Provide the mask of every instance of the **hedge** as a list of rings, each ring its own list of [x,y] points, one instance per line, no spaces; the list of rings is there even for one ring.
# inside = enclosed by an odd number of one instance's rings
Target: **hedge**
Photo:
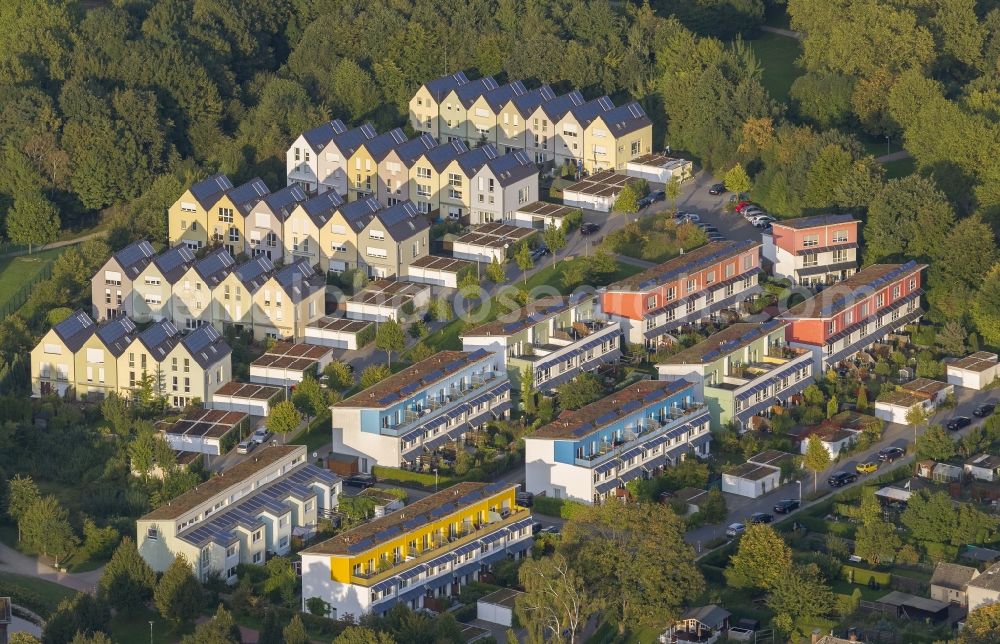
[[[371,323],[356,334],[356,339],[357,349],[361,349],[374,341],[376,333],[375,324]]]
[[[549,516],[558,517],[565,519],[572,519],[582,509],[587,507],[585,504],[575,501],[563,499],[559,499],[543,496],[535,496],[533,502],[532,511]]]
[[[842,575],[845,580],[854,584],[867,585],[872,579],[881,587],[888,587],[892,576],[889,572],[870,570],[862,567],[850,565],[844,565],[842,568]]]
[[[402,484],[409,483],[420,487],[431,488],[435,487],[435,478],[439,488],[447,487],[459,482],[459,478],[443,474],[426,473],[385,466],[375,466],[372,471],[376,479],[381,482],[393,482]]]

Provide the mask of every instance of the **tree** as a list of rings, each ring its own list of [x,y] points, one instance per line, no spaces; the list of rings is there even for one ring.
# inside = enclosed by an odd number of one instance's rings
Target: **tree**
[[[968,334],[961,322],[957,320],[948,319],[936,334],[935,339],[939,347],[945,352],[954,356],[959,356],[965,354]]]
[[[971,305],[971,316],[979,333],[986,342],[993,345],[1000,345],[1000,263],[994,265],[983,279],[982,283]]]
[[[944,491],[931,494],[924,489],[912,494],[908,501],[906,510],[902,514],[899,521],[910,530],[913,537],[919,540],[940,543],[948,543],[956,530],[958,517],[951,499]]]
[[[324,369],[324,374],[327,379],[327,386],[334,391],[342,391],[354,386],[355,380],[353,369],[347,362],[340,360],[332,360]]]
[[[868,409],[869,405],[868,399],[867,388],[863,385],[861,385],[858,390],[856,402],[856,407],[858,411],[864,411]]]
[[[976,544],[991,543],[994,539],[997,532],[998,522],[996,518],[969,505],[963,504],[958,508],[957,526],[951,537],[951,544],[958,546],[969,544]]]
[[[522,271],[524,283],[526,286],[527,271],[534,267],[534,263],[528,243],[522,242],[515,251],[515,261],[519,269]]]
[[[671,212],[676,215],[677,212],[677,201],[680,195],[681,189],[680,181],[677,176],[672,176],[670,180],[664,186],[665,195],[670,202],[671,206]]]
[[[157,435],[152,427],[147,427],[137,431],[135,438],[127,444],[127,451],[132,470],[139,473],[144,476],[148,475],[153,468],[155,463],[154,446]]]
[[[22,476],[18,474],[9,481],[6,499],[7,514],[17,523],[18,531],[18,542],[23,539],[22,520],[31,506],[40,499],[40,494],[36,484],[30,476]]]
[[[931,426],[921,435],[916,439],[916,454],[918,459],[931,459],[937,461],[946,461],[955,455],[956,451],[956,445],[941,425],[936,424]]]
[[[101,593],[117,611],[130,615],[147,604],[152,597],[156,582],[156,574],[138,552],[134,541],[126,535],[119,544],[103,571],[98,585]]]
[[[803,466],[810,470],[814,473],[814,493],[818,485],[818,474],[829,466],[830,462],[830,454],[817,435],[811,434],[807,440],[807,450],[803,457]]]
[[[748,526],[739,543],[737,551],[730,559],[729,565],[725,570],[726,581],[729,586],[737,588],[758,588],[766,590],[774,586],[778,579],[790,572],[792,565],[791,549],[770,525],[762,524],[753,524]]]
[[[387,365],[391,370],[391,359],[393,351],[401,351],[405,346],[405,337],[401,325],[392,318],[387,321],[380,323],[376,335],[376,347],[381,350],[385,350],[387,357]]]
[[[588,265],[595,273],[605,275],[613,273],[618,270],[618,263],[611,251],[602,245],[596,249],[593,255],[589,259]]]
[[[794,565],[786,574],[779,577],[770,589],[766,599],[768,605],[775,613],[775,624],[786,632],[791,633],[795,623],[808,621],[824,615],[831,611],[835,605],[835,598],[816,564]]]
[[[826,417],[829,419],[836,415],[839,411],[839,401],[836,395],[833,395],[827,403],[826,412]]]
[[[380,364],[372,364],[365,368],[361,373],[360,384],[364,390],[387,378],[392,374],[388,366]]]
[[[821,389],[816,384],[809,384],[803,391],[803,399],[806,404],[811,405],[825,405],[826,399]]]
[[[396,640],[387,633],[359,626],[347,626],[333,641],[334,644],[396,644]]]
[[[215,615],[208,621],[197,626],[193,633],[182,638],[182,644],[242,644],[241,632],[232,615],[223,605],[219,604]]]
[[[26,511],[21,521],[24,542],[38,550],[45,556],[53,557],[55,567],[59,566],[60,561],[71,554],[79,542],[70,524],[68,511],[62,507],[54,496],[46,496],[35,501]]]
[[[860,513],[861,525],[858,529],[855,539],[855,550],[854,554],[863,559],[871,565],[877,565],[887,559],[892,559],[902,544],[894,525],[887,522],[883,519],[881,505],[871,488],[864,488]]]
[[[586,372],[578,375],[571,380],[557,387],[559,404],[562,409],[578,409],[603,397],[605,392],[598,376],[590,372]]]
[[[583,578],[585,586],[613,617],[622,633],[627,625],[660,625],[677,617],[681,607],[703,591],[704,581],[694,562],[694,551],[684,540],[685,525],[666,505],[652,503],[636,504],[605,503],[601,505],[583,508],[566,524],[560,551],[570,561],[575,572]]]
[[[264,617],[263,624],[259,635],[257,644],[282,644],[283,633],[276,610],[272,606],[266,610]]]
[[[9,641],[8,639],[9,644],[41,644],[41,640],[28,633],[21,631],[10,633]]]
[[[1000,603],[990,603],[979,607],[968,613],[964,626],[958,633],[956,639],[956,644],[992,644],[1000,639]]]
[[[613,207],[614,211],[626,214],[632,214],[638,212],[639,208],[639,202],[640,196],[637,189],[632,183],[628,183],[621,189]]]
[[[15,195],[13,207],[7,212],[6,221],[7,236],[12,242],[29,245],[29,255],[34,245],[40,245],[53,241],[58,234],[60,227],[60,221],[58,212],[55,206],[39,192],[33,191]]]
[[[572,569],[564,556],[558,553],[536,560],[530,559],[521,565],[518,576],[525,593],[518,597],[515,608],[519,620],[532,634],[541,635],[536,641],[546,641],[552,638],[567,639],[572,644],[576,642],[581,628],[598,608],[597,604],[590,596],[582,580]]]
[[[292,400],[296,409],[308,419],[319,415],[327,408],[328,402],[327,394],[317,380],[307,373],[296,387]]]
[[[300,413],[294,404],[290,401],[281,401],[271,407],[270,413],[267,419],[267,429],[275,434],[282,436],[283,443],[288,435],[297,429],[301,420]]]
[[[495,255],[486,269],[486,274],[489,279],[496,284],[503,284],[506,280],[506,269],[507,261],[506,256],[502,264]]]
[[[750,178],[742,164],[737,163],[729,170],[724,175],[723,183],[728,191],[741,195],[749,192],[751,188],[751,183]]]
[[[184,555],[180,554],[174,560],[163,574],[158,583],[154,592],[154,602],[158,611],[163,618],[177,624],[194,619],[200,612],[202,605],[202,592],[201,587]]]
[[[85,637],[101,632],[107,632],[110,624],[111,614],[108,604],[101,598],[85,593],[79,593],[72,597],[62,601],[55,612],[47,620],[43,631],[42,640],[43,644],[62,644],[72,641],[77,634],[81,634]]]
[[[285,644],[309,644],[309,639],[300,616],[296,613],[289,624],[283,630],[283,636]]]
[[[562,227],[551,224],[543,231],[543,240],[551,252],[553,267],[555,266],[556,256],[566,245],[566,234]]]
[[[914,435],[916,438],[917,429],[922,425],[928,422],[930,416],[926,408],[921,404],[919,405],[915,405],[908,409],[905,418],[905,423],[914,428]]]

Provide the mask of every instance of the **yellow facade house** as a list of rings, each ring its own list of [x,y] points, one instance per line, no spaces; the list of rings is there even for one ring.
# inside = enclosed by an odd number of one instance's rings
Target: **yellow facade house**
[[[427,82],[422,85],[411,99],[409,105],[410,124],[416,132],[428,133],[437,138],[439,133],[440,117],[440,104],[444,99],[454,88],[468,83],[468,79],[462,71]]]
[[[498,127],[499,117],[504,107],[509,104],[515,98],[522,96],[528,92],[521,81],[513,81],[481,95],[477,97],[468,109],[468,118],[466,143],[470,148],[487,143],[497,144],[499,134]]]
[[[335,190],[329,190],[297,205],[285,221],[282,238],[284,245],[284,255],[288,264],[300,260],[306,260],[310,266],[323,265],[327,263],[324,259],[327,255],[321,251],[321,230],[328,225],[331,219],[339,208],[344,205],[344,200]]]
[[[193,402],[210,400],[215,391],[232,379],[231,349],[219,332],[210,325],[206,325],[182,337],[160,363],[166,390],[168,405],[180,409]]]
[[[377,212],[384,207],[376,198],[370,197],[343,205],[335,211],[328,222],[320,231],[320,245],[324,259],[320,266],[327,272],[341,272],[359,267],[358,235],[372,219]]]
[[[585,131],[594,120],[601,114],[607,113],[615,109],[613,102],[606,95],[599,98],[569,109],[555,125],[554,132],[554,142],[555,162],[557,166],[568,164],[580,169],[585,153],[585,144],[584,139]]]
[[[214,324],[221,329],[221,321],[217,321],[214,316],[215,310],[213,305],[215,297],[214,292],[234,267],[235,261],[225,247],[218,247],[189,267],[175,285],[171,299],[172,311],[171,319],[178,327],[188,330],[192,330],[204,325]]]
[[[470,134],[469,117],[469,111],[474,102],[481,96],[498,88],[498,83],[491,77],[485,77],[456,87],[446,94],[439,106],[440,119],[438,140],[445,142],[456,140],[468,141],[475,133],[475,129]]]
[[[118,379],[119,391],[126,395],[135,396],[142,389],[144,380],[149,379],[150,393],[155,396],[168,396],[168,388],[169,364],[165,364],[168,357],[181,339],[181,334],[175,325],[167,320],[160,320],[147,327],[132,340],[117,359]]]
[[[499,152],[506,154],[514,151],[526,149],[526,119],[542,104],[556,98],[554,91],[547,84],[508,100],[497,110],[497,132],[496,145]]]
[[[78,382],[76,354],[95,333],[97,328],[91,317],[81,310],[78,310],[65,319],[52,327],[31,351],[31,376],[33,397],[56,395],[61,397],[78,396],[77,386]]]
[[[270,276],[253,297],[255,317],[253,323],[254,338],[258,340],[271,339],[289,339],[300,342],[305,336],[305,326],[325,315],[325,276],[315,270],[308,260],[302,258],[283,267]],[[261,317],[255,316],[259,312]]]
[[[602,170],[624,170],[626,163],[638,157],[652,152],[652,123],[638,102],[632,102],[596,116],[584,132],[585,154],[583,160],[584,168],[592,174]]]
[[[426,151],[422,157],[418,159],[411,169],[411,183],[410,190],[411,200],[420,212],[425,214],[438,211],[441,207],[441,193],[443,189],[447,191],[447,179],[442,176],[450,164],[463,153],[467,152],[468,148],[462,140],[453,140]]]
[[[173,311],[172,300],[176,284],[195,261],[195,254],[185,245],[179,245],[164,251],[145,267],[133,281],[132,300],[133,319],[140,324],[152,320],[172,319]]]
[[[525,149],[535,163],[540,165],[555,162],[555,149],[556,125],[571,108],[584,105],[585,101],[582,94],[575,90],[539,104],[525,118],[526,127],[525,132]]]
[[[183,244],[194,250],[207,245],[209,240],[209,213],[221,197],[229,190],[233,188],[233,184],[226,175],[220,173],[211,176],[190,186],[168,210],[168,237],[170,245]]]
[[[375,137],[362,143],[348,160],[347,165],[347,171],[349,183],[348,201],[354,201],[375,196],[379,190],[379,164],[392,150],[406,142],[407,138],[400,128],[396,128]]]
[[[442,217],[446,216],[453,219],[468,219],[472,204],[472,189],[471,180],[488,161],[498,156],[495,148],[491,143],[483,146],[467,150],[454,158],[443,169],[440,174],[439,208]]]
[[[101,400],[110,393],[119,391],[117,360],[136,337],[138,333],[135,325],[130,319],[122,317],[107,322],[97,327],[96,332],[87,339],[75,353],[77,381],[76,391],[79,399]]]
[[[214,308],[213,319],[220,323],[223,329],[228,325],[233,325],[239,330],[252,327],[254,317],[253,296],[263,285],[274,271],[274,266],[265,255],[259,255],[236,266],[223,279],[214,291],[213,304]]]
[[[245,184],[231,189],[219,197],[214,207],[208,212],[207,224],[210,229],[210,243],[222,245],[234,257],[244,252],[246,245],[246,219],[253,207],[271,192],[261,178],[255,178]]]

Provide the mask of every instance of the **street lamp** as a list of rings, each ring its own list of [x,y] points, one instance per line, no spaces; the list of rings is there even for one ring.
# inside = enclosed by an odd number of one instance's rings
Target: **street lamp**
[[[438,468],[434,468],[433,470],[435,477],[435,492],[439,491],[438,490]]]
[[[798,499],[801,506],[802,500],[802,483],[800,479],[799,480],[795,480],[798,486]]]
[[[149,620],[150,632],[150,644],[153,644],[153,620]]]
[[[890,154],[890,139],[889,135],[885,135],[886,140],[887,144],[887,155]]]

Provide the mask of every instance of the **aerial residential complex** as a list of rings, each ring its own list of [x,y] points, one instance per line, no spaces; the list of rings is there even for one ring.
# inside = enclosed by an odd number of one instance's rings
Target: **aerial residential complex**
[[[674,465],[688,454],[699,457],[709,455],[709,411],[697,398],[695,385],[687,382],[640,381],[577,410],[564,411],[557,419],[525,437],[526,491],[551,497],[594,503],[613,497],[629,480],[656,475],[666,467]]]
[[[660,343],[669,341],[669,335],[685,325],[709,319],[723,309],[736,305],[759,291],[758,276],[760,269],[760,242],[747,240],[742,242],[712,242],[624,280],[609,285],[601,295],[601,307],[604,313],[621,322],[627,341],[652,347]]]
[[[178,555],[184,555],[200,581],[204,582],[215,572],[230,584],[236,582],[236,568],[240,563],[263,565],[269,554],[283,555],[290,553],[293,530],[307,533],[315,531],[319,518],[337,506],[341,483],[337,475],[308,463],[306,447],[301,445],[268,446],[247,459],[163,505],[137,520],[136,527],[138,553],[157,572],[164,572]]]
[[[786,337],[790,346],[811,350],[817,371],[826,369],[883,339],[890,333],[918,320],[923,314],[920,304],[921,288],[921,273],[926,266],[912,261],[904,264],[873,264],[781,314],[780,318],[791,323],[787,328]]]
[[[740,433],[750,429],[750,418],[768,414],[773,406],[787,404],[792,396],[801,392],[813,379],[813,358],[809,351],[787,347],[785,336],[789,323],[778,320],[761,323],[736,323],[710,336],[706,340],[661,360],[656,366],[661,380],[685,380],[696,385],[697,396],[705,401],[711,414],[713,429],[719,429],[732,422]]]
[[[333,405],[333,451],[356,455],[360,458],[361,470],[368,473],[374,465],[396,467],[415,465],[418,458],[451,441],[460,440],[467,433],[484,425],[487,421],[507,416],[511,407],[509,382],[503,355],[477,349],[473,352],[445,351],[409,366],[363,391]]]
[[[776,221],[772,223],[772,231],[763,233],[763,256],[771,263],[773,276],[788,279],[793,283],[809,286],[831,284],[853,275],[858,267],[859,222],[850,215],[821,215]]]
[[[621,354],[621,333],[619,323],[608,320],[601,314],[597,298],[548,297],[537,301],[516,312],[517,319],[509,322],[495,321],[462,333],[463,349],[467,351],[482,349],[505,355],[509,373],[514,387],[520,387],[521,377],[530,376],[535,390],[548,391],[569,380],[584,371],[592,371],[602,364],[617,361]]]
[[[414,610],[423,607],[425,598],[450,596],[459,593],[464,586],[479,579],[494,563],[507,558],[524,558],[533,542],[531,513],[515,503],[516,484],[464,482],[416,501],[402,509],[373,520],[301,551],[303,611],[310,598],[319,597],[330,606],[329,617],[340,618],[348,614],[356,617],[366,614],[383,615],[396,604],[403,604]]]
[[[416,131],[430,134],[444,141],[460,140],[471,146],[489,143],[504,151],[524,150],[532,161],[540,165],[561,165],[570,163],[589,172],[611,169],[623,170],[628,161],[652,152],[652,123],[639,104],[634,102],[616,107],[606,96],[587,102],[577,90],[557,97],[547,85],[529,92],[519,80],[500,87],[491,77],[470,81],[462,72],[426,82],[409,102],[410,123]]]

